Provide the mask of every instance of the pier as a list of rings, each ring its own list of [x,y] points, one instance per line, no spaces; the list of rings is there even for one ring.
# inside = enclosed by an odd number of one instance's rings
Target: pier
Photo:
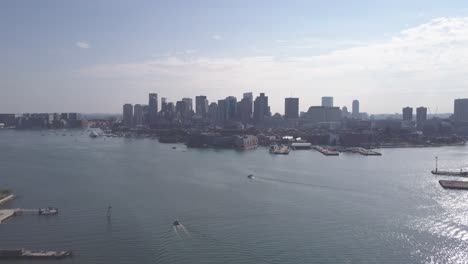
[[[466,181],[461,181],[443,180],[439,180],[439,184],[445,189],[453,189],[464,190],[468,190],[468,182]]]
[[[432,170],[431,173],[435,175],[450,176],[467,177],[468,177],[468,171],[461,171],[463,170],[457,171],[448,171],[436,170]]]
[[[359,147],[350,147],[352,148],[347,148],[342,151],[347,152],[357,153],[366,156],[379,156],[383,155],[379,152],[372,150]]]
[[[15,196],[12,194],[9,195],[1,199],[0,200],[0,205],[1,205],[13,199],[14,199]]]
[[[0,210],[0,224],[1,224],[8,219],[24,212],[29,212],[38,213],[39,211],[39,209],[25,209],[18,208],[14,209],[4,209]]]
[[[439,170],[438,167],[438,158],[436,155],[435,160],[435,169],[430,172],[434,175],[449,176],[468,177],[468,171],[463,171],[463,169],[457,170]]]
[[[0,259],[19,259],[23,258],[30,259],[58,259],[72,256],[72,252],[70,251],[63,251],[41,250],[28,250],[22,249],[4,250],[0,249]]]
[[[329,156],[339,156],[339,152],[334,150],[330,149],[329,148],[316,145],[312,148],[318,151],[324,155]]]
[[[3,209],[5,210],[0,210],[0,224],[1,224],[6,220],[14,216],[18,213],[17,209]]]

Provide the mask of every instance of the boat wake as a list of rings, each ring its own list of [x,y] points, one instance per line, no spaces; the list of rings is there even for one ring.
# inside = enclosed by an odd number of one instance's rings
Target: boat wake
[[[179,223],[178,224],[173,226],[174,231],[176,235],[178,238],[182,239],[183,236],[191,238],[192,237],[191,234],[183,224]]]

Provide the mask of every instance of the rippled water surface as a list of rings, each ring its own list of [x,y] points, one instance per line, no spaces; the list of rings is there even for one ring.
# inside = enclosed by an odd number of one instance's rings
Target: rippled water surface
[[[27,212],[0,225],[0,248],[57,249],[71,249],[75,254],[74,258],[51,263],[282,263],[467,263],[468,256],[468,192],[443,190],[436,180],[448,177],[434,177],[429,173],[434,166],[434,156],[439,156],[440,168],[468,168],[468,147],[456,147],[400,149],[384,149],[382,157],[367,157],[354,154],[343,154],[338,157],[327,157],[315,151],[293,151],[287,156],[271,155],[263,148],[252,151],[188,149],[183,145],[162,144],[150,139],[101,138],[91,139],[82,131],[52,132],[2,130],[0,134],[0,188],[11,188],[19,197],[2,208],[35,208],[47,206],[60,207],[60,215],[47,217]],[[183,226],[174,229],[172,222],[178,218]],[[109,203],[112,207],[111,217],[107,218],[106,213]],[[253,173],[254,179],[246,178]]]

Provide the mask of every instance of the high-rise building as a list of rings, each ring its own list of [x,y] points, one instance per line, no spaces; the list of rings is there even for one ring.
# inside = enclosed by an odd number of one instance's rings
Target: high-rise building
[[[264,93],[260,93],[260,96],[257,97],[254,102],[254,114],[253,112],[254,119],[254,123],[260,123],[264,120],[265,116],[270,116],[268,102],[268,97],[264,95],[266,94]]]
[[[207,115],[208,119],[214,122],[215,121],[217,121],[218,113],[218,107],[217,103],[214,102],[210,104],[208,108],[208,111]]]
[[[360,104],[358,100],[353,100],[352,105],[352,116],[355,118],[359,118],[360,109],[358,108],[360,108]]]
[[[123,107],[123,124],[124,126],[129,128],[132,127],[133,112],[133,108],[132,104],[124,104]]]
[[[413,108],[409,107],[406,107],[402,109],[403,119],[405,121],[412,121],[413,119]]]
[[[165,112],[166,114],[167,108],[167,98],[165,97],[161,97],[161,110],[160,110],[163,115],[164,115]]]
[[[149,124],[155,124],[157,120],[158,106],[158,97],[157,93],[151,93],[149,94],[148,113]]]
[[[143,125],[143,109],[142,105],[138,104],[136,104],[134,105],[133,118],[133,126],[135,127]]]
[[[225,122],[226,121],[227,111],[227,105],[226,100],[218,100],[217,115],[217,121],[221,122]]]
[[[234,120],[236,118],[237,114],[237,98],[233,96],[228,96],[230,97],[226,97],[225,102],[226,100],[226,121]]]
[[[182,101],[185,102],[186,106],[186,109],[187,113],[192,112],[193,110],[193,100],[190,98],[182,98]]]
[[[201,96],[196,96],[195,101],[196,114],[199,115],[204,118],[207,116],[208,110],[208,101],[206,96],[200,95]]]
[[[306,119],[311,121],[314,122],[337,122],[341,121],[341,111],[339,107],[335,107],[315,106],[311,106],[306,114]]]
[[[416,121],[418,126],[423,126],[424,124],[427,120],[427,108],[421,106],[416,109]]]
[[[466,99],[455,99],[454,102],[454,113],[453,117],[455,122],[468,122],[468,98],[464,98]]]
[[[175,111],[178,116],[182,119],[186,119],[188,116],[188,107],[187,102],[182,100],[183,101],[177,101],[175,107]]]
[[[322,96],[322,106],[327,107],[333,107],[333,97],[328,96],[324,96],[323,98]]]
[[[290,119],[294,119],[299,117],[299,98],[285,98],[285,118]]]

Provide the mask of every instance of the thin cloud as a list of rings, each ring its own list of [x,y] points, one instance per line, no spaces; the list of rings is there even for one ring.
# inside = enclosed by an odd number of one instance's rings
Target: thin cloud
[[[90,44],[87,42],[83,41],[79,41],[75,43],[76,47],[84,49],[88,49],[90,48]]]
[[[212,39],[217,40],[221,40],[222,38],[222,36],[220,35],[212,35]]]

